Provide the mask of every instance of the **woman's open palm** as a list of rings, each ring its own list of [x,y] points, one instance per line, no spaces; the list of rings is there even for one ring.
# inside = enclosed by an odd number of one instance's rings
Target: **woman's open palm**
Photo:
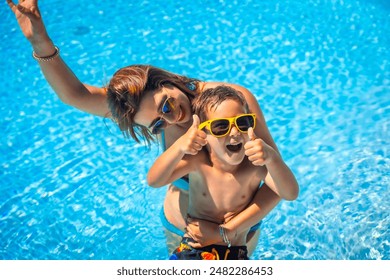
[[[15,15],[19,25],[24,35],[28,40],[32,40],[36,39],[41,38],[42,35],[46,35],[46,31],[42,21],[40,12],[38,6],[38,0],[20,0],[17,5],[12,0],[7,0],[7,3],[12,11]]]

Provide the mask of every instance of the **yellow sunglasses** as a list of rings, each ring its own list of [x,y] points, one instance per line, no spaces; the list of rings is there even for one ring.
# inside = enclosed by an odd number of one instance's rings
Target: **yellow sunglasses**
[[[232,125],[233,123],[241,133],[247,133],[249,128],[252,127],[254,130],[256,123],[256,114],[243,114],[238,116],[229,118],[223,118],[208,120],[200,124],[198,128],[200,129],[207,128],[213,136],[218,138],[223,137],[230,133]]]

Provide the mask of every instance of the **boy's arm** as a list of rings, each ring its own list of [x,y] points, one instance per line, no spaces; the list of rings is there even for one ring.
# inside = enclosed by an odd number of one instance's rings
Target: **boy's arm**
[[[299,187],[294,175],[289,168],[279,156],[272,160],[268,163],[266,165],[268,172],[265,178],[264,182],[271,188],[282,198],[288,200],[295,200],[298,196],[299,191]]]
[[[198,116],[194,115],[193,118],[193,123],[189,130],[172,145],[154,162],[147,175],[147,181],[150,186],[155,187],[161,187],[191,172],[196,164],[191,164],[198,158],[194,157],[186,157],[186,155],[196,155],[207,142],[205,132],[198,129],[199,123],[200,122]]]
[[[248,131],[248,135],[251,140],[246,143],[244,147],[249,160],[256,166],[263,166],[265,165],[268,171],[264,181],[271,189],[283,199],[290,200],[294,200],[298,197],[299,187],[294,175],[289,168],[284,162],[277,151],[276,151],[261,139],[257,138],[257,140],[252,127]]]
[[[191,168],[191,159],[189,158],[184,159],[185,153],[181,149],[180,145],[180,141],[176,141],[173,145],[158,157],[150,169],[147,175],[147,182],[149,186],[156,188],[161,187],[189,173]]]

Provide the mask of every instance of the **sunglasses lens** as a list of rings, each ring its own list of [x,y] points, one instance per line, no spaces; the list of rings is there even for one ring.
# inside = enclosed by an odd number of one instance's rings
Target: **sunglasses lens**
[[[236,123],[239,130],[243,132],[247,132],[250,127],[254,127],[254,120],[253,116],[241,116],[236,119]]]
[[[211,132],[215,135],[218,136],[225,135],[229,130],[230,124],[228,120],[224,120],[220,119],[222,120],[216,120],[211,122],[210,127]]]
[[[158,120],[155,124],[152,129],[152,134],[160,134],[165,126],[165,121],[163,119],[159,119],[161,120]]]
[[[164,103],[162,107],[162,113],[164,114],[168,114],[172,112],[174,108],[173,102],[172,99],[174,98],[168,98]]]

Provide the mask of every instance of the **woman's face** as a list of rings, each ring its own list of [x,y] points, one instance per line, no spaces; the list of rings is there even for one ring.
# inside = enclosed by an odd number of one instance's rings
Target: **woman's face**
[[[140,108],[134,118],[135,123],[147,127],[152,132],[159,132],[166,127],[172,125],[177,125],[189,127],[192,121],[192,111],[190,101],[186,95],[182,91],[175,87],[171,86],[164,86],[161,90],[152,92],[147,92],[143,97],[140,104]]]

